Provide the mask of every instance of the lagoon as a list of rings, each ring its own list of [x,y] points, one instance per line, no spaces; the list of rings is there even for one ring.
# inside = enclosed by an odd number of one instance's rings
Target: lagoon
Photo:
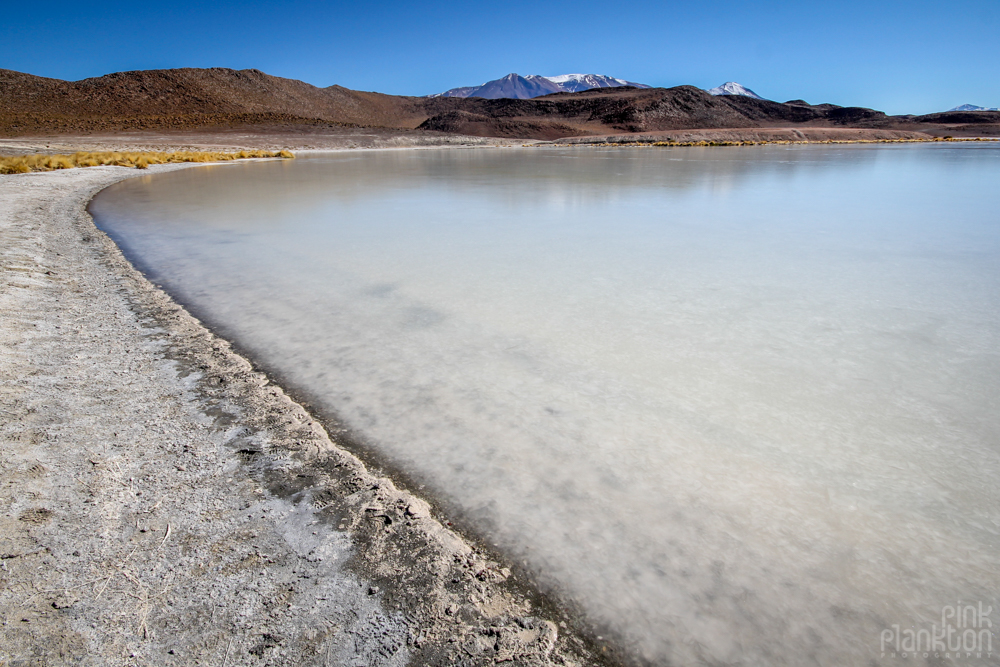
[[[201,167],[128,180],[104,190],[90,206],[97,223],[149,277],[326,414],[345,423],[362,452],[405,478],[639,659],[684,664],[864,664],[880,659],[887,629],[941,627],[942,608],[963,601],[1000,609],[1000,183],[1000,148],[987,144],[662,148],[545,148],[342,152],[274,162]]]

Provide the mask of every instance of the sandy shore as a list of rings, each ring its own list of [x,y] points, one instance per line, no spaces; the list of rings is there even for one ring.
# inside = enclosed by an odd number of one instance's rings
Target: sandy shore
[[[966,137],[979,135],[938,128],[882,129],[865,129],[800,125],[795,127],[697,129],[571,137],[550,141],[545,141],[476,137],[427,132],[375,129],[344,129],[288,127],[206,128],[198,130],[165,132],[141,131],[110,134],[70,135],[0,138],[0,155],[40,153],[69,153],[82,150],[160,151],[186,150],[237,151],[246,149],[312,151],[325,151],[349,149],[369,149],[491,147],[534,145],[617,144],[652,143],[661,141],[690,142],[708,141],[729,142],[796,142],[916,140],[925,142],[947,134]]]
[[[0,664],[217,665],[297,665],[568,664],[595,663],[593,649],[501,565],[448,528],[430,505],[366,469],[299,405],[131,267],[111,241],[95,228],[84,206],[102,187],[140,173],[120,167],[102,167],[0,177],[0,415],[2,487],[0,491]],[[163,164],[143,173],[198,167]]]
[[[36,136],[30,137],[0,137],[0,155],[6,155],[104,150],[135,151],[184,151],[188,150],[231,151],[254,149],[266,150],[325,151],[346,149],[511,146],[535,142],[529,141],[456,135],[439,133],[376,129],[348,129],[332,130],[328,128],[290,127],[270,127],[207,128],[198,130],[165,132],[141,131],[106,134]]]

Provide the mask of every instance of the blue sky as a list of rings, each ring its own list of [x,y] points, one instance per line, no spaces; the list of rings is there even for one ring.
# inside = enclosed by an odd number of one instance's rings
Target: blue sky
[[[794,99],[871,107],[891,113],[928,113],[967,103],[1000,107],[1000,0],[788,2],[587,2],[355,2],[181,2],[89,2],[7,3],[0,29],[2,68],[69,80],[133,69],[218,66],[256,69],[322,86],[339,84],[349,88],[418,96],[462,85],[473,85],[514,72],[522,74],[601,73],[659,86],[690,84],[708,88],[729,80],[738,81],[773,100]]]

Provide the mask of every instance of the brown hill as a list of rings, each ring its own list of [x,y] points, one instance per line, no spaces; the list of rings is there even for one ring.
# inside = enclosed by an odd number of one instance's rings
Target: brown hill
[[[232,122],[261,122],[296,119],[368,126],[397,126],[401,119],[392,96],[354,91],[338,86],[319,88],[300,81],[271,76],[257,70],[236,70],[221,68],[199,69],[180,69],[125,72],[71,82],[34,76],[8,70],[0,70],[0,130],[8,134],[30,133],[34,129],[84,130],[139,127],[185,127]]]
[[[72,82],[34,76],[9,70],[0,70],[0,135],[21,136],[136,130],[173,130],[206,127],[266,126],[280,124],[352,126],[420,130],[466,135],[539,139],[664,131],[680,129],[778,127],[802,126],[889,129],[904,121],[908,128],[975,121],[986,116],[977,115],[952,119],[950,114],[898,119],[870,109],[808,104],[800,100],[782,103],[737,96],[713,96],[691,85],[665,89],[617,88],[555,94],[532,99],[428,98],[396,96],[350,90],[339,86],[320,88],[300,81],[271,76],[257,70],[183,69],[123,72]]]
[[[924,123],[967,125],[988,124],[1000,124],[1000,111],[950,111],[930,114],[919,116],[912,116],[913,121]]]

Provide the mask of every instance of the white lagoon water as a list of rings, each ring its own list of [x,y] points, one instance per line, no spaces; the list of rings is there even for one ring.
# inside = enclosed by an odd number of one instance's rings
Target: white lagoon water
[[[103,192],[91,206],[97,220],[156,281],[325,410],[342,418],[372,449],[580,609],[637,658],[655,663],[777,665],[934,664],[934,654],[892,658],[918,630],[941,629],[943,608],[982,603],[992,651],[954,664],[997,664],[1000,584],[1000,146],[947,144],[654,149],[501,149],[339,153],[280,162],[205,167],[126,181]]]

